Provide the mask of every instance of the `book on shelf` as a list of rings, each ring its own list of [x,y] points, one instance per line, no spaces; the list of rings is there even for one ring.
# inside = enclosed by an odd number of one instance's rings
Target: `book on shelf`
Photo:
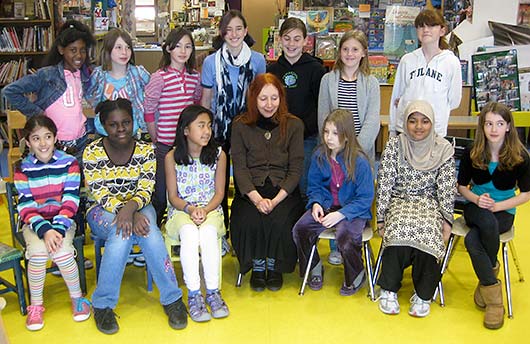
[[[371,75],[377,78],[380,83],[387,83],[388,79],[388,70],[389,62],[387,57],[382,55],[371,55],[368,57]]]
[[[51,19],[50,15],[50,11],[48,2],[45,0],[36,0],[34,4],[35,8],[34,12],[36,17],[40,19],[47,20]]]
[[[49,27],[35,26],[33,27],[3,27],[0,31],[0,52],[8,52],[12,53],[21,52],[47,52],[51,46],[51,36]]]
[[[29,58],[22,58],[24,59],[13,60],[0,63],[0,85],[5,85],[10,83],[32,72],[28,67],[29,65]]]

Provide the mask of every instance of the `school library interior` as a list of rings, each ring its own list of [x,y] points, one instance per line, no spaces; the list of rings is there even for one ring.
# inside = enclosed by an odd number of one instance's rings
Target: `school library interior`
[[[361,340],[449,343],[522,341],[530,315],[529,286],[524,277],[530,266],[530,181],[530,0],[0,0],[0,344],[38,342],[156,342],[209,340],[224,343],[347,342]]]

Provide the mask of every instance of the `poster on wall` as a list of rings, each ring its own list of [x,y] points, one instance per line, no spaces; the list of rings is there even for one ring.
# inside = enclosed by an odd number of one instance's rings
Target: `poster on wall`
[[[418,47],[418,42],[416,30],[414,23],[415,18],[420,12],[420,8],[414,7],[394,5],[396,6],[389,6],[386,8],[384,36],[384,54],[394,57],[400,57],[407,53],[411,52]]]
[[[328,10],[311,10],[307,12],[306,24],[308,29],[308,34],[324,34],[328,33],[330,28],[331,22],[330,17],[332,16]]]
[[[484,105],[491,101],[502,103],[509,107],[513,111],[519,111],[521,107],[517,55],[517,49],[472,55],[472,62],[475,96],[476,109],[480,111]]]
[[[530,69],[526,68],[528,69],[518,71],[520,72],[519,73],[520,95],[521,99],[521,111],[530,111]]]

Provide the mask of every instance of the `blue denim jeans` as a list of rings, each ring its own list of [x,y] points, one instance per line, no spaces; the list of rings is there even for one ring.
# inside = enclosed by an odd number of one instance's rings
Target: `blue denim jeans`
[[[94,235],[105,240],[105,248],[101,263],[97,286],[92,296],[92,303],[95,308],[115,308],[119,298],[121,282],[129,253],[134,243],[138,244],[141,248],[148,266],[160,293],[160,301],[162,305],[169,305],[182,297],[182,291],[178,286],[173,266],[168,254],[160,231],[156,223],[156,214],[152,205],[148,205],[139,211],[148,218],[150,223],[150,232],[146,238],[134,235],[127,239],[123,239],[121,234],[116,236],[116,225],[112,223],[115,218],[115,214],[109,212],[99,205],[90,209],[87,215],[87,220]]]
[[[313,153],[315,149],[318,144],[318,136],[314,135],[316,136],[311,136],[304,139],[304,166],[300,180],[299,185],[301,194],[304,199],[306,197],[308,173],[311,162],[311,158]]]

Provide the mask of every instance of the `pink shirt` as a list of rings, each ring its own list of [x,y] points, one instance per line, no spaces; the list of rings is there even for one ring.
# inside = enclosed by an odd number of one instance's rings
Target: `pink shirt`
[[[332,195],[333,201],[333,206],[337,206],[341,204],[340,203],[338,198],[338,194],[345,177],[344,171],[342,169],[339,163],[333,159],[330,159],[330,162],[332,173],[330,185],[330,190]]]
[[[52,119],[57,127],[57,139],[60,141],[69,141],[77,139],[81,137],[85,134],[85,126],[86,118],[83,113],[82,106],[83,91],[82,88],[80,72],[79,70],[73,73],[66,69],[64,70],[65,80],[67,85],[65,93],[44,111],[47,116]]]
[[[160,69],[152,75],[149,84],[145,87],[144,114],[144,118],[147,123],[155,122],[155,112],[158,111],[158,117],[156,125],[157,133],[157,141],[168,146],[172,146],[175,139],[177,125],[182,111],[189,105],[200,103],[202,88],[200,84],[200,73],[189,74],[185,69],[180,71],[168,66],[167,71]]]

